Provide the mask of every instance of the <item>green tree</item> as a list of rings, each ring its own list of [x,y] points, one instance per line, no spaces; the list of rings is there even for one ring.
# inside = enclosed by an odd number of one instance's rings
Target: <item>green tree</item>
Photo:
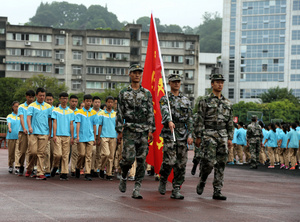
[[[166,25],[165,28],[165,32],[174,33],[183,33],[182,28],[178,25],[173,24],[169,25]]]
[[[5,117],[12,112],[11,106],[12,102],[16,100],[21,103],[25,100],[19,100],[19,99],[15,97],[15,93],[18,88],[22,85],[22,81],[20,79],[12,78],[0,78],[0,93],[1,97],[0,102],[0,109],[1,117]]]
[[[289,100],[290,101],[295,104],[299,104],[299,99],[293,95],[293,93],[292,89],[288,90],[288,88],[279,88],[279,86],[276,87],[272,88],[271,88],[266,92],[265,92],[260,95],[260,99],[262,103],[268,103],[276,101],[281,101],[285,99]]]
[[[68,91],[68,87],[63,83],[59,82],[57,78],[45,76],[41,74],[39,74],[25,80],[25,83],[24,83],[17,89],[15,94],[15,98],[21,101],[25,101],[25,94],[27,90],[31,89],[35,91],[36,91],[36,89],[40,87],[45,88],[46,92],[51,92],[54,96],[54,104],[58,103],[58,97],[61,92],[66,92]]]
[[[200,52],[213,53],[220,53],[221,51],[222,31],[222,19],[219,14],[218,12],[212,13],[206,12],[203,16],[203,24],[195,28],[195,33],[199,35],[200,37]]]

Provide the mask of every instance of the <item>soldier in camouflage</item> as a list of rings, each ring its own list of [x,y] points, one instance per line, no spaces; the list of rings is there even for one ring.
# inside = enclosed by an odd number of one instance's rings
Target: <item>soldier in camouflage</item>
[[[202,142],[201,146],[203,154],[200,167],[200,179],[196,189],[197,194],[201,195],[203,192],[207,178],[214,168],[214,177],[213,186],[214,188],[213,199],[222,200],[228,199],[222,195],[221,190],[223,186],[224,171],[228,156],[228,147],[232,147],[233,132],[234,132],[232,108],[231,102],[221,94],[225,80],[222,74],[211,74],[210,80],[211,78],[212,93],[199,101],[197,116],[198,120],[195,124],[195,130],[196,140],[195,144],[198,148]]]
[[[143,70],[141,66],[137,64],[132,64],[129,69],[129,75],[131,79],[131,85],[121,90],[118,97],[118,108],[116,120],[116,130],[118,134],[118,143],[120,143],[123,137],[123,144],[122,159],[120,162],[122,173],[120,180],[119,189],[122,192],[126,192],[126,188],[127,174],[136,158],[137,162],[135,180],[135,186],[133,191],[132,198],[138,199],[142,199],[142,195],[140,193],[141,184],[145,173],[145,160],[148,153],[148,137],[151,143],[153,139],[152,134],[155,130],[154,116],[152,98],[150,91],[144,88],[140,84]]]
[[[248,125],[247,130],[247,146],[249,146],[251,156],[250,169],[257,169],[259,162],[259,155],[262,144],[263,135],[261,127],[258,123],[257,120],[257,116],[255,115],[253,115],[251,120],[253,121]]]
[[[187,144],[191,145],[193,142],[193,124],[191,104],[189,99],[180,92],[181,78],[179,74],[170,74],[168,77],[169,83],[171,90],[168,95],[172,117],[172,119],[169,111],[167,97],[163,96],[160,101],[163,128],[160,135],[164,139],[163,156],[163,160],[160,171],[160,181],[158,190],[163,196],[166,192],[166,187],[167,179],[173,168],[174,171],[173,188],[171,198],[176,199],[182,199],[185,197],[180,194],[180,188],[185,179],[185,175],[187,159],[187,151],[188,149]],[[176,141],[173,140],[173,130],[175,134]]]

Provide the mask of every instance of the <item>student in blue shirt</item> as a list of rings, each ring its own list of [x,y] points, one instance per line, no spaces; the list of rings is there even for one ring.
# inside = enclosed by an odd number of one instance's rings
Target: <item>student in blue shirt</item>
[[[77,146],[77,142],[75,142],[77,138],[76,127],[76,123],[74,120],[73,124],[74,132],[74,141],[73,146],[72,144],[70,150],[71,154],[70,156],[71,168],[71,177],[75,177],[75,171],[77,162],[78,154]],[[75,117],[78,110],[77,106],[78,104],[78,97],[75,95],[71,95],[69,101],[69,107],[72,111],[73,110]]]
[[[74,112],[67,106],[68,100],[68,94],[64,92],[59,95],[59,99],[60,103],[59,107],[53,109],[52,113],[53,125],[53,140],[54,144],[53,157],[53,168],[51,172],[51,176],[54,177],[59,166],[61,162],[60,180],[68,180],[67,174],[69,173],[68,167],[68,163],[70,148],[70,143],[73,144],[74,140],[74,131],[73,122],[75,118]]]
[[[8,130],[6,138],[7,139],[8,147],[8,159],[9,173],[13,173],[14,164],[15,160],[15,152],[18,145],[18,134],[20,126],[20,119],[18,116],[18,111],[19,103],[18,101],[14,101],[11,106],[13,112],[7,116],[7,120]]]
[[[20,127],[18,137],[19,147],[19,151],[18,160],[15,162],[18,162],[20,166],[18,176],[23,176],[24,170],[24,165],[25,157],[28,147],[28,131],[27,118],[27,114],[28,106],[34,101],[35,97],[35,92],[32,90],[28,90],[25,95],[26,99],[25,103],[19,105],[18,111],[18,115],[20,118]],[[28,165],[29,161],[28,154],[27,156],[27,164],[25,165]]]
[[[289,151],[290,150],[286,149],[287,143],[287,134],[289,130],[289,125],[287,124],[283,125],[282,126],[282,130],[279,134],[278,137],[279,155],[281,166],[280,164],[280,169],[284,169],[282,168],[288,169],[289,167]]]
[[[100,143],[99,146],[96,142],[96,144],[93,148],[92,157],[91,172],[91,176],[94,177],[99,177],[98,173],[97,172],[99,168],[100,160]],[[102,110],[100,107],[101,105],[101,98],[97,96],[94,96],[93,99],[93,110],[95,110],[97,114],[97,118],[99,121],[99,115]],[[96,128],[96,138],[98,134],[99,123],[97,123]],[[101,178],[101,175],[100,176]]]
[[[269,132],[264,143],[264,146],[267,142],[268,155],[270,159],[270,166],[267,167],[269,168],[275,168],[275,160],[274,151],[278,146],[277,139],[276,128],[274,124],[275,123],[270,123],[268,127],[269,127]]]
[[[92,100],[93,97],[89,94],[84,95],[84,107],[76,112],[75,121],[77,124],[76,129],[77,133],[77,137],[76,141],[78,144],[78,157],[76,171],[76,177],[80,179],[80,169],[85,160],[85,180],[92,181],[91,174],[91,163],[93,146],[96,145],[96,125],[98,122],[97,116],[97,112],[91,108]]]
[[[50,178],[50,174],[53,161],[53,151],[54,147],[53,136],[53,127],[52,128],[51,131],[51,138],[48,140],[47,145],[45,151],[44,161],[45,169],[45,176],[48,178]],[[53,93],[49,92],[45,94],[47,95],[46,96],[45,101],[47,103],[51,106],[51,110],[53,111],[54,107],[53,105],[54,99]],[[53,126],[53,121],[52,120],[52,127]]]
[[[292,127],[288,133],[287,136],[287,144],[286,149],[290,150],[289,151],[290,156],[291,166],[290,170],[295,170],[296,162],[296,157],[299,147],[300,134],[298,132],[297,134],[296,127],[297,127],[296,123],[292,123],[291,126]]]
[[[234,152],[234,154],[237,153],[237,155],[239,159],[237,162],[238,165],[243,165],[243,151],[246,140],[246,132],[243,128],[243,122],[239,122],[238,125],[238,129],[236,133],[236,152]]]
[[[234,165],[235,156],[237,155],[235,155],[236,149],[236,137],[237,129],[237,125],[238,124],[234,123],[234,134],[232,142],[233,146],[229,148],[228,146],[228,163],[226,164],[233,165]]]
[[[36,96],[37,100],[28,106],[27,118],[28,130],[30,134],[29,137],[29,164],[27,167],[27,171],[25,175],[27,177],[29,177],[34,167],[36,161],[37,159],[37,175],[36,180],[46,180],[44,173],[44,156],[47,143],[51,136],[51,114],[52,110],[50,105],[44,102],[46,93],[45,89],[39,87],[36,92]]]
[[[261,145],[260,149],[259,158],[260,163],[264,165],[267,159],[264,146],[262,145]],[[261,126],[263,137],[264,138],[264,132],[265,130],[264,125],[262,121],[260,121],[257,123]],[[264,143],[264,139],[262,140],[262,144]]]
[[[106,168],[106,179],[108,180],[112,180],[113,176],[112,172],[114,156],[116,148],[116,139],[117,137],[115,128],[116,124],[116,112],[112,109],[114,101],[114,99],[111,95],[106,98],[106,106],[107,106],[106,110],[102,110],[100,113],[99,118],[99,129],[98,140],[101,146],[100,158],[100,175],[105,173],[104,172],[105,166]],[[101,136],[101,140],[99,140],[100,138]]]

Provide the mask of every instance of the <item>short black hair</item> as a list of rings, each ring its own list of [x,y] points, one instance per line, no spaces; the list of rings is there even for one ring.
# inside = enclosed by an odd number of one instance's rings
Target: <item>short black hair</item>
[[[69,96],[68,93],[64,92],[63,92],[59,94],[59,98],[64,97],[68,97]]]
[[[16,103],[21,104],[17,101],[13,101],[11,105],[12,108]],[[13,112],[13,107],[12,110]]]
[[[93,103],[94,101],[95,100],[100,100],[101,102],[101,98],[98,96],[94,96],[92,99]]]
[[[26,96],[30,96],[34,97],[35,96],[35,92],[33,90],[30,90],[26,91]]]
[[[84,94],[83,100],[90,99],[92,100],[93,99],[92,95],[88,94],[86,94],[85,96]]]
[[[78,97],[76,95],[72,95],[71,94],[70,99],[77,99],[78,101]]]
[[[47,91],[43,88],[39,87],[38,89],[37,87],[36,94],[37,96],[39,92],[42,92],[43,93]]]
[[[294,130],[295,129],[297,128],[297,124],[295,122],[291,124],[291,126]]]
[[[47,92],[49,93],[46,93],[46,97],[50,97],[54,98],[53,94],[51,92]]]
[[[118,97],[114,97],[114,100],[118,100]]]
[[[107,96],[106,98],[106,102],[109,100],[113,100],[114,102],[114,97],[110,96]]]
[[[105,108],[103,107],[107,107],[105,103],[103,104],[101,104],[100,108],[103,109]]]
[[[244,126],[244,123],[242,122],[237,123],[242,127]]]

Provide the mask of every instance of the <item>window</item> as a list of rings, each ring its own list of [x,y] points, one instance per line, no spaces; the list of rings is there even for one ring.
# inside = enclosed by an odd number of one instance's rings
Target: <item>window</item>
[[[293,10],[300,10],[300,1],[298,0],[294,0],[293,3]]]
[[[260,97],[260,95],[265,92],[269,90],[267,89],[240,89],[240,98],[245,99],[261,98]]]
[[[64,74],[64,66],[62,65],[55,65],[55,74]]]
[[[185,70],[185,79],[188,80],[193,80],[194,78],[194,70]]]
[[[80,90],[81,90],[81,81],[73,80],[72,81],[72,90],[77,90],[75,91]]]
[[[234,82],[234,75],[229,75],[229,82]]]
[[[292,33],[292,40],[300,40],[300,30],[293,30]]]
[[[89,89],[106,89],[106,83],[104,82],[93,82],[87,81],[86,84],[86,88]]]
[[[265,72],[268,70],[268,65],[266,64],[262,64],[262,71]]]
[[[105,69],[102,67],[87,67],[87,74],[105,74]]]
[[[296,69],[300,69],[300,60],[291,60],[291,69],[294,69],[292,70]]]
[[[7,64],[6,66],[6,70],[9,71],[20,71],[21,69],[21,65],[19,64]]]
[[[194,85],[188,84],[190,85],[185,85],[184,88],[186,94],[193,94],[194,92]]]
[[[76,46],[82,46],[82,39],[84,39],[80,36],[73,36],[73,45]]]
[[[234,99],[234,88],[229,88],[228,91],[229,89],[228,94],[228,98],[230,99]]]
[[[160,41],[160,44],[161,48],[184,48],[184,42],[174,41]],[[190,44],[192,44],[191,41]]]
[[[72,66],[72,74],[75,75],[81,75],[82,73],[82,66]]]
[[[192,56],[186,56],[185,58],[186,60],[186,64],[189,65],[194,65],[194,57]]]
[[[166,62],[179,63],[183,63],[183,56],[169,56],[165,55],[164,57],[163,55],[163,61]]]
[[[5,34],[5,28],[0,28],[0,34]]]
[[[7,54],[11,56],[21,56],[21,49],[7,49]]]
[[[65,36],[55,36],[55,44],[58,45],[64,45],[65,43]]]
[[[136,47],[130,49],[130,54],[133,55],[139,55],[139,48],[134,48]]]
[[[73,60],[82,60],[82,52],[80,51],[75,51],[71,52],[73,53]]]
[[[65,52],[61,50],[56,50],[55,53],[55,59],[57,60],[64,59],[64,54]]]
[[[110,38],[106,38],[92,37],[88,37],[87,40],[87,44],[105,45],[112,45],[129,46],[130,44],[130,40],[128,39],[124,39]]]
[[[186,50],[195,50],[195,44],[196,43],[187,41],[185,44],[186,44]]]
[[[235,61],[233,60],[229,60],[229,73],[234,73],[235,69]]]

